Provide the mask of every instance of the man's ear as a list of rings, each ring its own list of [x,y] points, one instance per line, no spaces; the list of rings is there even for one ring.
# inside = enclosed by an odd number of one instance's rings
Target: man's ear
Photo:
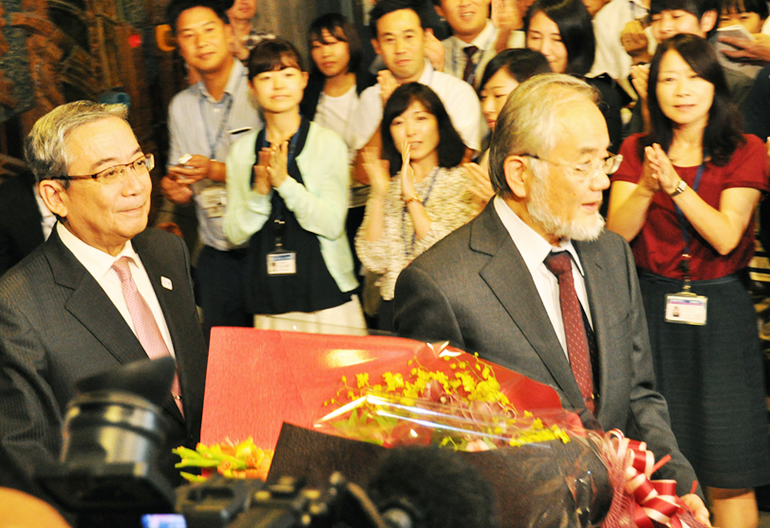
[[[380,46],[378,40],[379,39],[372,38],[371,41],[373,48],[377,55],[382,55]]]
[[[301,72],[303,81],[302,86],[303,91],[307,86],[309,77],[309,76],[308,72],[304,71]]]
[[[439,4],[434,4],[434,8],[437,14],[440,18],[445,19],[444,11],[442,6]]]
[[[702,31],[706,34],[713,30],[719,20],[719,16],[716,10],[710,10],[703,14],[700,20],[700,26]]]
[[[43,180],[38,185],[39,191],[42,199],[51,212],[61,218],[65,218],[67,215],[67,201],[65,198],[66,190],[58,180]]]
[[[527,197],[529,185],[528,180],[531,176],[528,160],[524,156],[512,155],[505,158],[503,166],[506,182],[512,194],[515,199],[523,199]]]

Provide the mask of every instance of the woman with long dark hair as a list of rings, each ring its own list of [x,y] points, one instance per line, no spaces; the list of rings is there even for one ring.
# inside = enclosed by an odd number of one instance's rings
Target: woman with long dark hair
[[[705,39],[689,34],[680,34],[660,43],[650,67],[648,99],[651,121],[650,133],[630,136],[620,148],[625,161],[613,177],[607,227],[628,239],[634,251],[649,325],[658,387],[669,403],[672,426],[681,449],[695,469],[701,484],[706,486],[715,526],[736,527],[756,526],[758,518],[754,487],[770,482],[770,451],[761,354],[759,346],[756,314],[746,289],[747,269],[754,247],[753,214],[762,192],[768,190],[765,146],[757,137],[741,134],[740,114],[731,101],[725,77],[714,52]]]
[[[621,143],[622,125],[620,111],[623,105],[621,90],[615,81],[605,74],[594,78],[585,77],[593,65],[596,45],[591,16],[581,0],[536,0],[527,11],[524,23],[527,48],[542,53],[548,61],[553,72],[571,74],[584,80],[596,88],[601,94],[599,105],[607,123],[611,143],[610,150],[616,153]]]
[[[379,159],[373,149],[364,150],[364,166],[371,182],[371,193],[367,203],[365,217],[356,237],[356,249],[359,257],[368,270],[383,275],[378,283],[383,301],[380,306],[379,325],[381,330],[392,330],[392,302],[396,280],[401,271],[414,259],[439,240],[468,221],[474,208],[472,194],[468,191],[467,176],[459,165],[465,152],[462,141],[438,96],[427,86],[417,83],[409,83],[396,88],[384,108],[381,129],[383,144],[383,159]]]
[[[362,63],[363,50],[360,39],[352,23],[340,13],[327,13],[313,21],[308,31],[308,42],[312,59],[309,78],[300,107],[301,114],[307,119],[336,132],[343,138],[348,148],[351,162],[356,152],[353,122],[361,91],[377,82],[375,78]],[[363,218],[369,187],[351,178],[348,214],[346,220],[346,230],[356,272],[361,267],[354,250],[354,238]]]

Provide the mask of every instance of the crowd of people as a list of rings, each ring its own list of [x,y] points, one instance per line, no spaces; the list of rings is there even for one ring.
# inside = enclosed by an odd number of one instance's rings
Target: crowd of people
[[[170,147],[160,189],[170,203],[195,205],[200,243],[190,289],[185,269],[164,270],[162,289],[174,281],[184,314],[178,323],[152,282],[158,245],[170,242],[141,234],[146,180],[125,186],[129,173],[145,173],[155,161],[139,149],[120,111],[82,106],[47,119],[29,135],[27,157],[35,176],[15,191],[40,204],[50,253],[69,248],[104,289],[145,349],[134,315],[120,297],[119,273],[80,243],[128,260],[157,321],[166,352],[187,363],[166,411],[178,421],[177,437],[193,442],[200,428],[201,361],[212,327],[229,326],[361,335],[376,329],[422,339],[445,340],[556,387],[565,405],[580,411],[585,424],[620,428],[647,441],[658,456],[674,456],[666,471],[702,520],[705,496],[715,525],[740,528],[758,525],[755,487],[770,484],[770,449],[761,352],[746,270],[754,251],[754,217],[763,194],[769,191],[770,65],[770,31],[765,0],[446,0],[378,0],[369,13],[366,36],[340,13],[323,14],[308,31],[309,69],[294,43],[251,29],[257,0],[237,0],[229,7],[216,0],[171,0],[167,15],[192,82],[172,100],[168,112]],[[36,457],[50,458],[61,444],[54,432],[73,388],[62,383],[74,377],[75,365],[43,358],[35,349],[62,338],[43,329],[41,315],[11,317],[2,303],[0,324],[19,336],[0,341],[0,455],[14,461],[0,483],[35,492],[35,486],[20,486]],[[28,262],[0,282],[0,302],[47,314],[32,298],[21,304],[20,277],[40,272],[40,262]],[[68,122],[62,133],[95,134],[95,146],[44,143],[59,119]],[[77,196],[79,185],[105,184],[109,179],[131,189],[93,197]],[[92,368],[108,365],[118,356],[100,339]],[[3,272],[31,251],[15,248],[0,254]],[[565,313],[567,282],[579,302],[577,315]],[[66,163],[117,146],[94,163]],[[200,308],[203,332],[191,331],[194,303]],[[566,276],[551,261],[551,254],[567,256]],[[86,335],[75,328],[63,341],[74,344]],[[378,57],[371,65],[364,60],[368,40]],[[178,248],[163,256],[187,262],[186,252]],[[51,149],[66,149],[62,160],[47,160]],[[581,330],[576,337],[568,318],[575,316]],[[138,216],[125,227],[126,209]],[[108,211],[93,219],[89,207]],[[65,285],[55,269],[50,282]],[[444,27],[428,25],[436,13]]]

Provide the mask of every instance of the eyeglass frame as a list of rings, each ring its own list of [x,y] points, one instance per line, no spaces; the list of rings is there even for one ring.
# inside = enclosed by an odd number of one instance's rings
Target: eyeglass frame
[[[590,169],[582,169],[571,164],[562,162],[557,162],[540,157],[536,155],[526,154],[522,154],[522,156],[527,157],[555,165],[564,167],[569,169],[583,177],[587,177],[594,174],[599,170],[601,170],[603,174],[609,176],[615,173],[619,168],[623,160],[623,156],[620,154],[609,156],[601,160],[601,164],[597,165],[592,161]],[[611,163],[609,170],[604,170],[608,163]]]
[[[124,180],[129,168],[137,172],[143,169],[149,173],[156,166],[153,153],[143,154],[144,155],[129,163],[123,164],[119,164],[103,169],[96,173],[88,175],[67,175],[53,176],[46,179],[53,180],[71,181],[86,180],[93,180],[104,184],[107,177],[102,175],[106,172],[120,168],[122,171],[120,176],[106,183],[113,183]],[[147,163],[145,167],[137,167],[136,164],[143,161]]]

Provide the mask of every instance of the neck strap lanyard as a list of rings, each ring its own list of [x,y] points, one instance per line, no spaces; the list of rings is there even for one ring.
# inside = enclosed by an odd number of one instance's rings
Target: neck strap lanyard
[[[275,228],[276,244],[277,249],[282,247],[282,234],[285,221],[283,216],[284,212],[284,204],[283,200],[274,200],[272,204],[275,210],[274,224]],[[302,120],[299,127],[290,140],[287,157],[287,173],[289,168],[294,160],[297,144],[302,131]],[[264,129],[264,133],[262,136],[261,148],[268,148],[272,145],[267,141],[267,129]],[[259,158],[257,152],[257,163]]]
[[[679,207],[675,204],[675,210],[678,218],[683,239],[683,245],[681,266],[683,271],[685,284],[684,289],[689,291],[690,285],[690,264],[691,256],[689,247],[691,239],[690,235],[687,229],[688,222],[684,214]],[[702,164],[697,168],[696,177],[692,186],[692,190],[697,193],[706,164],[706,156],[704,152]]]
[[[226,99],[225,106],[225,110],[221,120],[215,137],[211,138],[210,129],[213,127],[204,126],[207,140],[210,150],[210,154],[209,158],[213,160],[216,159],[216,148],[222,137],[226,128],[232,108],[234,99],[233,95],[225,91],[222,98]],[[199,106],[203,123],[207,124],[205,108],[207,97],[202,94],[199,100]],[[242,80],[242,76],[238,82],[235,93],[238,93]]]

